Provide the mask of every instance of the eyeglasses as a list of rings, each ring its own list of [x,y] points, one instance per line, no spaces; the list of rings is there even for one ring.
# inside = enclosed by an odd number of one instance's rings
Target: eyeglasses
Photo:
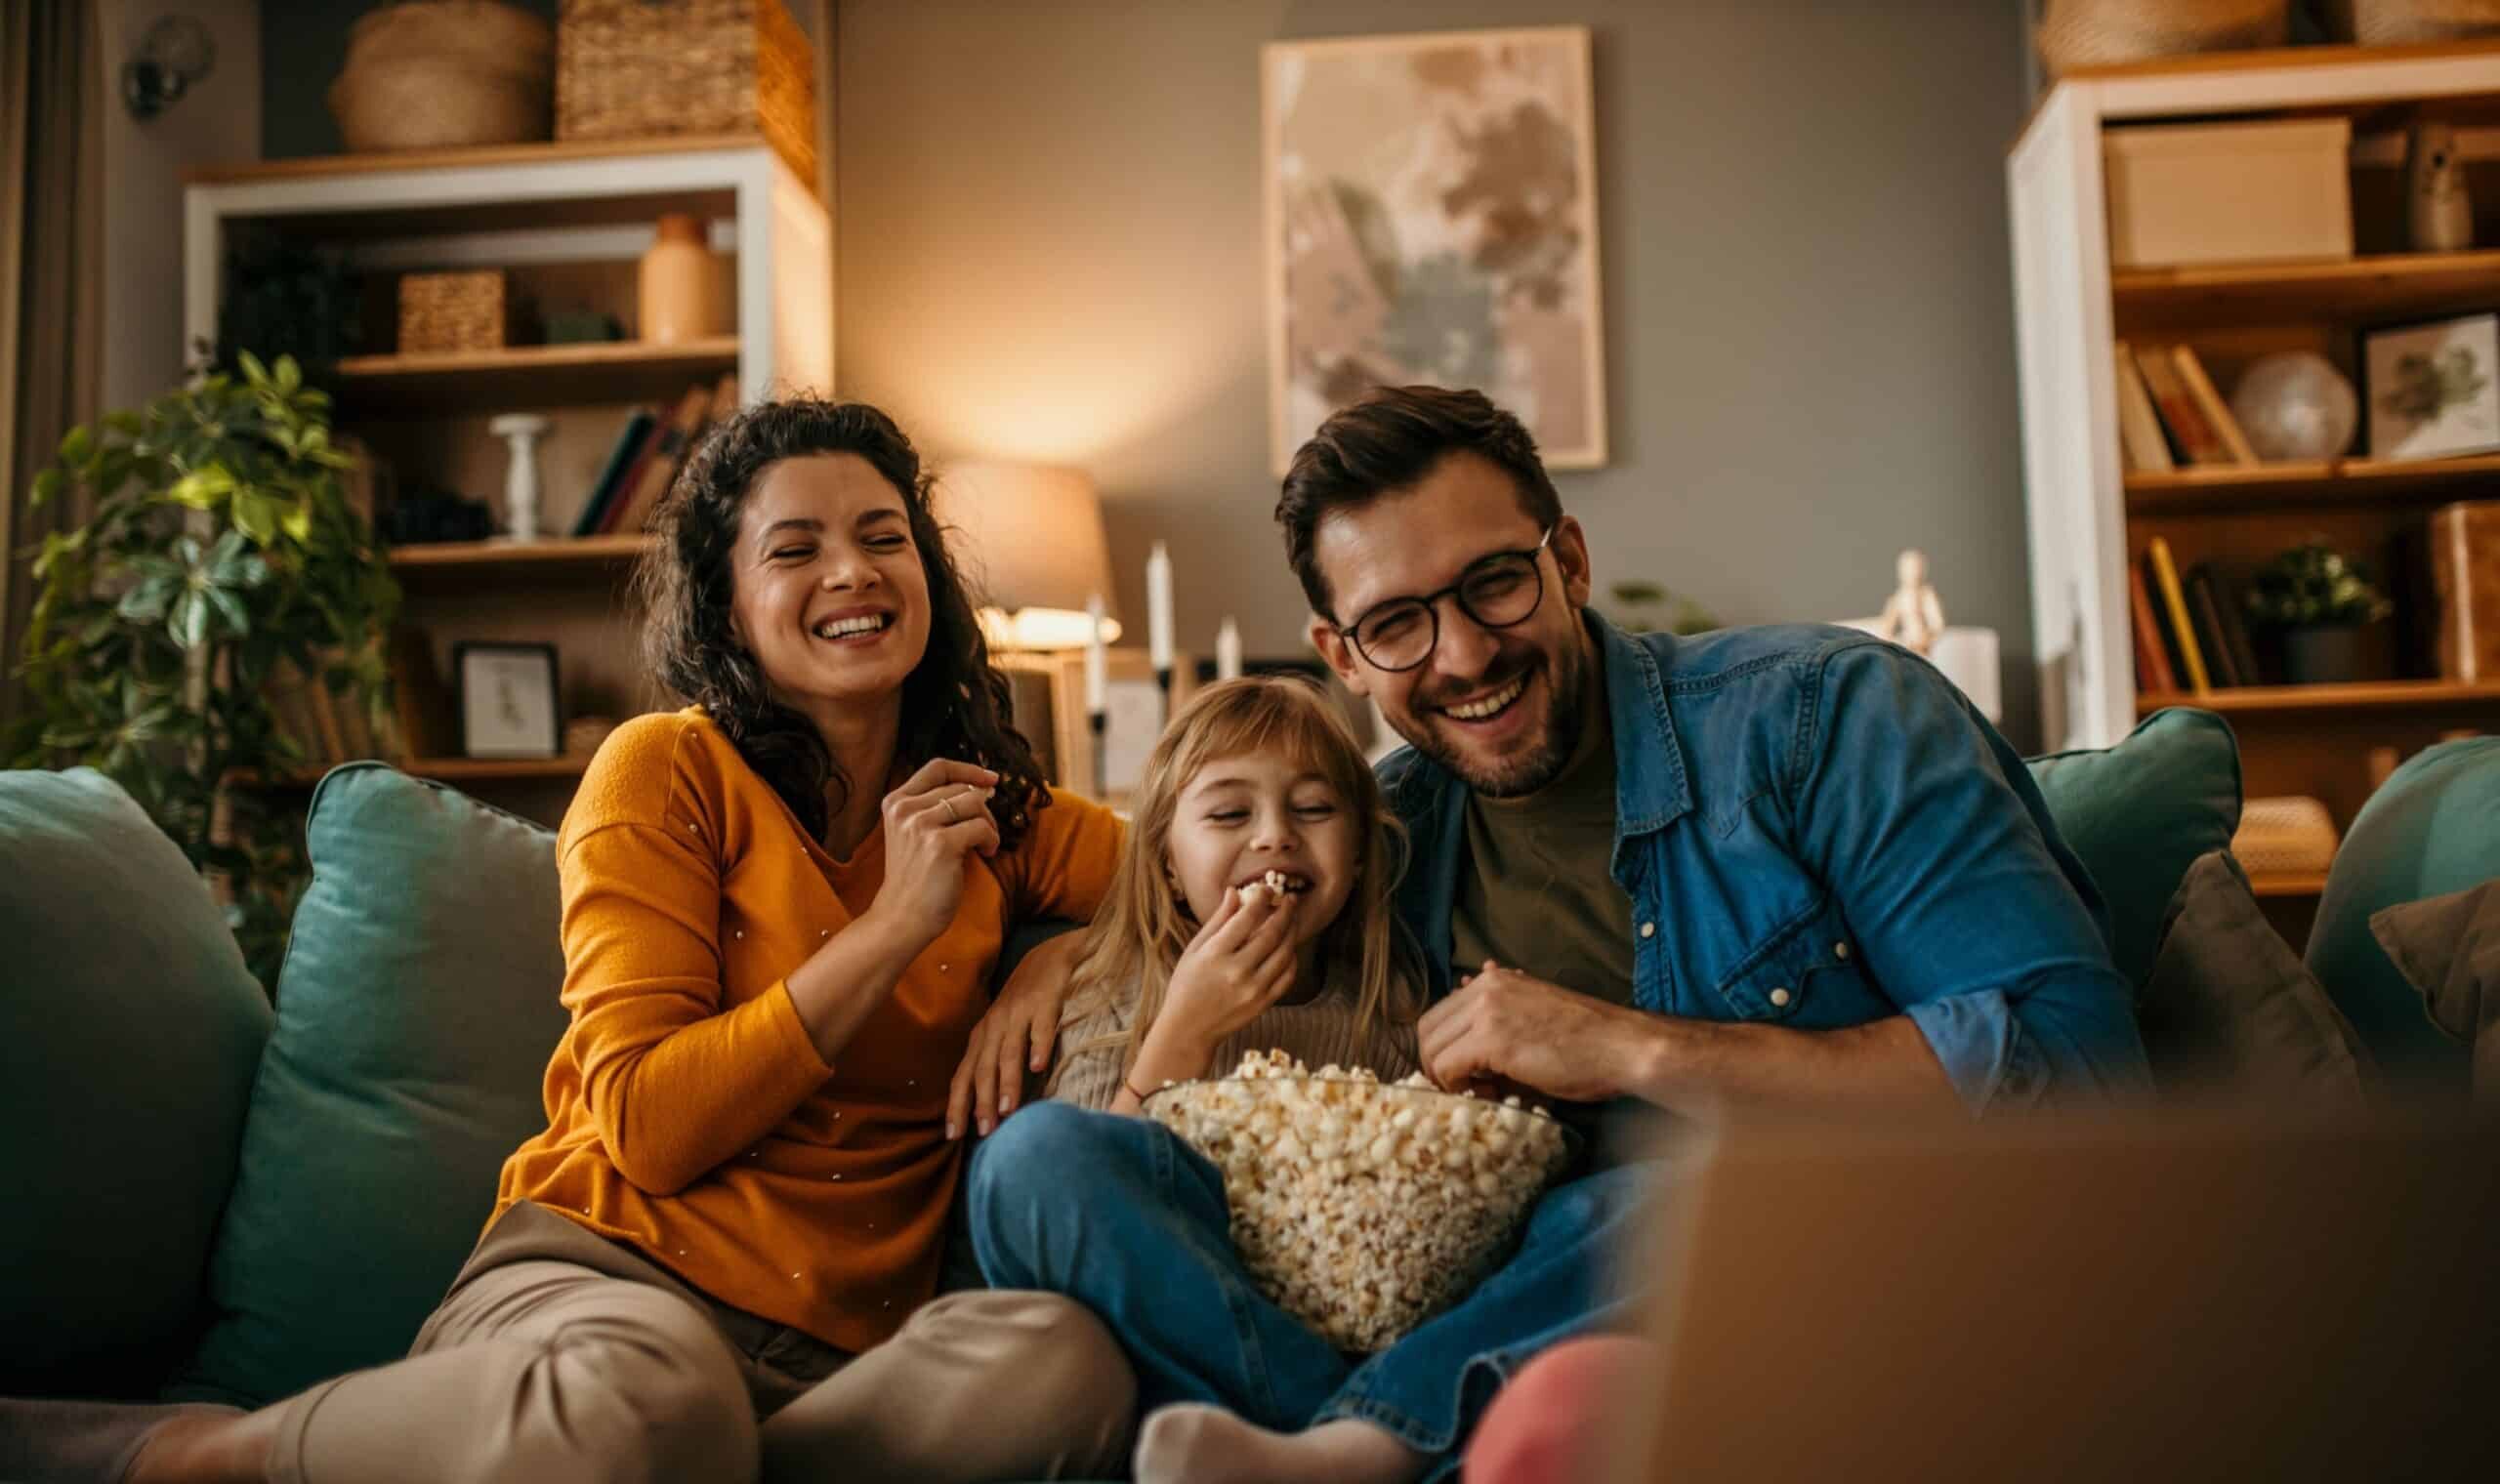
[[[1439,599],[1449,596],[1470,620],[1483,629],[1504,629],[1521,623],[1536,612],[1542,598],[1542,565],[1540,559],[1556,529],[1550,525],[1533,548],[1490,554],[1470,564],[1456,583],[1424,597],[1395,598],[1373,607],[1349,626],[1337,628],[1370,665],[1387,672],[1404,672],[1424,664],[1436,650],[1439,635]]]

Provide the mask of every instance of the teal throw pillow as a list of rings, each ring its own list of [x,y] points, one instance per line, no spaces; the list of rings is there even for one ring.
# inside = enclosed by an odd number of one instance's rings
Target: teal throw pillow
[[[0,1394],[143,1395],[157,1383],[195,1323],[212,1234],[233,1176],[244,1111],[271,1013],[208,888],[179,848],[116,784],[95,770],[0,771]]]
[[[266,1403],[329,1377],[401,1357],[480,1234],[506,1156],[546,1126],[540,1088],[548,1059],[565,1024],[554,835],[537,826],[374,763],[333,770],[313,796],[307,836],[314,875],[299,908],[277,995],[277,1022],[254,1088],[233,1198],[218,1233],[209,1278],[215,1320],[174,1393],[178,1398]]]
[[[2193,862],[2209,852],[2227,849],[2240,818],[2242,784],[2236,742],[2225,720],[2208,711],[2173,707],[2146,719],[2129,736],[2110,748],[2065,752],[2027,761],[2063,842],[2079,857],[2108,906],[2116,965],[2131,984],[2142,986],[2152,969],[2169,905]]]
[[[2306,956],[2310,969],[2328,990],[2389,1078],[2412,1090],[2432,1090],[2463,1097],[2471,1088],[2472,1052],[2438,1029],[2417,991],[2370,929],[2370,917],[2386,908],[2464,890],[2500,876],[2500,737],[2482,736],[2435,745],[2404,763],[2367,801],[2347,831],[2329,875]]]

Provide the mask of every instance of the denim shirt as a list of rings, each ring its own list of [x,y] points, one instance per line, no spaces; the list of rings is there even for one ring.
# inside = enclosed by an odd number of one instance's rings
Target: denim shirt
[[[2132,1095],[2149,1085],[2129,986],[2113,965],[2101,896],[2060,836],[2021,757],[1926,660],[1857,631],[1810,625],[1734,629],[1692,638],[1626,635],[1587,614],[1605,680],[1618,779],[1611,875],[1633,901],[1634,1005],[1658,1015],[1824,1030],[1908,1014],[1972,1112]],[[1435,999],[1450,989],[1451,923],[1464,848],[1465,784],[1439,765],[1405,748],[1379,764],[1391,804],[1410,832],[1413,862],[1398,889],[1398,914],[1425,951]]]

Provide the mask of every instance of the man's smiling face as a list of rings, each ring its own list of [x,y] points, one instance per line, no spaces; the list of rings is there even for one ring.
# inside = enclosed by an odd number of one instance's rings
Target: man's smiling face
[[[1326,514],[1312,531],[1312,551],[1338,623],[1315,618],[1312,638],[1349,687],[1375,700],[1388,723],[1409,742],[1481,793],[1499,797],[1534,792],[1560,773],[1577,739],[1586,671],[1593,659],[1580,613],[1591,592],[1586,545],[1577,521],[1562,516],[1535,562],[1543,595],[1527,617],[1504,628],[1483,628],[1445,596],[1434,604],[1439,637],[1430,656],[1412,669],[1391,672],[1369,662],[1344,634],[1391,599],[1419,598],[1449,587],[1489,555],[1535,550],[1545,534],[1525,509],[1511,474],[1489,459],[1462,449],[1443,456],[1411,487]]]

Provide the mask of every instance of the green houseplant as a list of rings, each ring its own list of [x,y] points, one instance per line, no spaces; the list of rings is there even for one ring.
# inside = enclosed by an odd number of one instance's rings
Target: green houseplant
[[[12,766],[93,765],[117,780],[218,886],[254,973],[272,985],[304,870],[296,813],[259,787],[302,768],[307,755],[272,715],[271,683],[292,668],[383,720],[388,684],[384,643],[399,598],[382,551],[345,495],[341,474],[353,461],[330,442],[326,393],[306,386],[292,357],[268,366],[246,351],[234,357],[241,377],[213,372],[146,405],[72,431],[31,493],[35,502],[79,498],[84,524],[47,537],[33,556],[37,594],[21,658],[26,712],[0,742]]]
[[[1626,633],[1668,632],[1680,637],[1708,632],[1721,626],[1715,616],[1690,598],[1672,594],[1663,585],[1644,580],[1630,580],[1613,583],[1607,590],[1612,602],[1604,609],[1607,618]]]
[[[2355,680],[2359,669],[2359,628],[2388,616],[2393,607],[2362,566],[2320,542],[2312,541],[2281,552],[2256,573],[2246,598],[2247,612],[2258,626],[2280,634],[2285,677],[2290,683],[2331,683]]]

